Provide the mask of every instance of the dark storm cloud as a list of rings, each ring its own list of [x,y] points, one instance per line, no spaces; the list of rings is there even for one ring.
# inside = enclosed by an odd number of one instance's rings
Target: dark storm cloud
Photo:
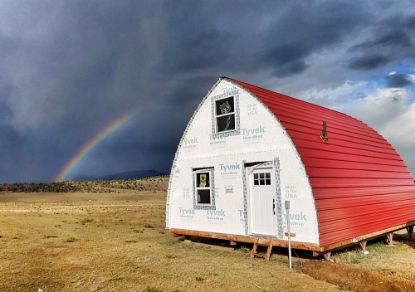
[[[395,13],[384,18],[383,19],[378,28],[386,30],[392,28],[398,28],[408,32],[412,32],[412,34],[415,30],[415,14],[412,12],[411,14],[411,9],[407,9],[408,11],[407,13],[406,9],[402,8],[403,9],[399,12],[401,13]]]
[[[297,60],[290,62],[290,63],[279,66],[273,71],[275,76],[280,77],[286,77],[300,73],[307,69],[308,65],[309,64],[306,64],[305,60]]]
[[[0,123],[0,178],[2,182],[9,181],[15,181],[17,177],[22,178],[26,178],[26,180],[30,180],[33,175],[33,171],[32,167],[33,163],[33,158],[28,151],[30,148],[26,146],[29,141],[21,134],[12,127],[12,126]]]
[[[395,30],[383,35],[376,39],[364,42],[353,47],[352,49],[359,50],[366,50],[395,48],[398,49],[404,49],[412,47],[412,42],[410,36],[406,32],[399,30]]]
[[[369,54],[367,55],[361,56],[354,59],[350,62],[349,67],[355,69],[359,69],[368,70],[378,68],[384,66],[389,63],[392,59],[390,57],[382,55],[377,55]]]
[[[319,2],[309,7],[302,5],[298,5],[286,6],[285,13],[274,22],[263,41],[268,44],[269,49],[265,53],[261,65],[267,67],[272,67],[273,74],[278,77],[286,77],[300,73],[308,68],[307,57],[331,46],[339,42],[353,30],[363,25],[368,21],[365,19],[367,11],[361,10],[357,10],[352,4],[345,2]]]
[[[395,88],[399,88],[409,86],[413,83],[410,77],[406,74],[392,74],[387,76],[386,76],[385,80],[386,79],[388,87]]]
[[[13,114],[12,111],[7,103],[1,100],[0,101],[0,124],[7,122],[11,119]],[[0,91],[1,93],[1,88]]]
[[[263,76],[282,78],[294,78],[308,69],[310,56],[332,49],[359,29],[373,26],[377,15],[370,6],[362,3],[316,1],[305,3],[300,1],[262,2],[239,1],[235,2],[207,1],[199,3],[190,1],[44,1],[40,3],[27,1],[5,1],[0,12],[0,127],[2,127],[0,181],[51,180],[81,146],[110,122],[127,112],[137,113],[130,123],[121,128],[92,151],[72,176],[95,175],[139,169],[154,169],[168,171],[178,142],[187,122],[199,102],[221,74],[233,77],[251,75],[253,81]],[[352,51],[364,58],[373,47],[388,47],[412,48],[408,31],[414,27],[414,19],[401,17],[399,29],[364,42]],[[378,59],[356,61],[357,68],[379,66],[391,61],[378,55]]]
[[[164,41],[168,54],[164,55],[163,64],[165,69],[172,73],[191,72],[206,70],[217,74],[240,73],[254,73],[260,70],[269,70],[274,76],[287,77],[300,73],[307,69],[307,57],[338,42],[352,30],[366,23],[364,10],[355,10],[352,4],[344,3],[316,2],[306,6],[293,4],[267,3],[267,6],[257,7],[255,13],[251,6],[242,1],[239,6],[232,3],[220,3],[221,8],[220,12],[216,12],[218,3],[191,6],[186,9],[174,2],[169,8],[169,12],[165,14],[167,24],[171,29]]]
[[[411,38],[415,33],[415,16],[396,16],[393,18],[389,18],[380,24],[380,26],[375,28],[373,34],[377,37],[373,37],[350,48],[350,50],[358,55],[350,60],[349,67],[353,69],[364,70],[372,70],[386,65],[396,60],[406,58],[411,59],[415,59],[415,48]]]
[[[301,43],[294,44],[285,46],[279,46],[268,51],[264,59],[268,65],[272,63],[274,75],[282,77],[287,76],[293,75],[301,72],[305,70],[308,66],[305,61],[305,58],[310,54],[310,48],[303,47]]]

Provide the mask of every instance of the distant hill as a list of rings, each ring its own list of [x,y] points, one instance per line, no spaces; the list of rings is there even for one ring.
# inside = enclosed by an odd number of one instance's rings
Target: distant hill
[[[77,180],[89,181],[93,180],[111,180],[124,179],[122,180],[129,179],[136,179],[148,177],[165,175],[167,174],[154,170],[137,170],[135,171],[130,171],[112,174],[110,174],[102,176],[81,176],[74,179]]]
[[[83,180],[75,180],[59,182],[43,183],[28,183],[0,184],[0,194],[6,192],[24,192],[28,193],[35,192],[65,193],[74,192],[109,193],[110,192],[119,192],[123,190],[129,190],[159,192],[167,192],[169,177],[165,175],[163,176],[153,176],[133,179],[89,180],[91,181]]]

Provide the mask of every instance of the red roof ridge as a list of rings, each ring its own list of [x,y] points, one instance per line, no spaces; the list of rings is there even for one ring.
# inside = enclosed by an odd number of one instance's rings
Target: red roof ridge
[[[310,105],[321,108],[321,109],[333,111],[338,113],[349,118],[351,118],[360,122],[368,126],[365,122],[352,116],[334,109],[329,108],[318,104],[313,103],[309,101],[293,97],[279,92],[273,91],[269,89],[242,81],[226,76],[220,76],[220,79],[226,79],[232,82],[239,84],[243,84],[257,88],[271,93],[276,94],[298,101],[309,104]]]
[[[369,126],[368,124],[361,120],[355,117],[337,110],[313,103],[312,102],[297,98],[268,89],[242,81],[224,75],[220,75],[220,79],[226,79],[234,83],[242,85],[242,84],[260,89],[271,93],[280,95],[296,101],[300,102],[329,111],[335,112],[345,117],[358,121],[378,134],[378,135],[384,137],[377,130]],[[386,142],[390,145],[391,145],[394,150],[396,150],[389,141],[385,139]],[[255,93],[250,90],[248,89],[250,88],[243,87],[246,89],[255,95],[257,95]]]

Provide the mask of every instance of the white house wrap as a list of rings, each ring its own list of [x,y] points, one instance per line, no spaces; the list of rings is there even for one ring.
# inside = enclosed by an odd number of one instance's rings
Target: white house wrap
[[[284,200],[291,200],[291,229],[295,236],[294,241],[319,245],[319,236],[315,205],[310,184],[305,169],[294,145],[276,116],[256,97],[246,90],[225,78],[221,78],[213,87],[197,108],[186,128],[177,150],[172,167],[169,185],[166,212],[166,227],[172,230],[186,230],[208,232],[232,235],[271,237],[281,240],[286,240],[286,222],[284,206]]]

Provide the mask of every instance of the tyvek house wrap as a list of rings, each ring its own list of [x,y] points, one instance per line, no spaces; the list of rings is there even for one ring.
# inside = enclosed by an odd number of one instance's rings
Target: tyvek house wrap
[[[291,215],[292,229],[297,235],[295,241],[319,244],[316,210],[308,178],[301,160],[294,145],[275,115],[256,97],[242,87],[227,79],[220,79],[202,101],[188,124],[178,147],[172,168],[168,191],[168,200],[166,210],[166,222],[167,228],[174,228],[241,235],[250,235],[249,199],[245,185],[244,163],[259,161],[270,161],[278,164],[279,185],[276,191],[278,199],[277,209],[277,229],[274,236],[280,239],[285,239],[286,224],[285,211],[283,207],[284,201],[289,198],[292,206]],[[194,208],[194,195],[193,168],[214,167],[214,188],[215,210],[202,210]],[[230,95],[234,96],[237,109],[237,129],[234,133],[222,135],[216,133],[214,127],[214,101]]]

